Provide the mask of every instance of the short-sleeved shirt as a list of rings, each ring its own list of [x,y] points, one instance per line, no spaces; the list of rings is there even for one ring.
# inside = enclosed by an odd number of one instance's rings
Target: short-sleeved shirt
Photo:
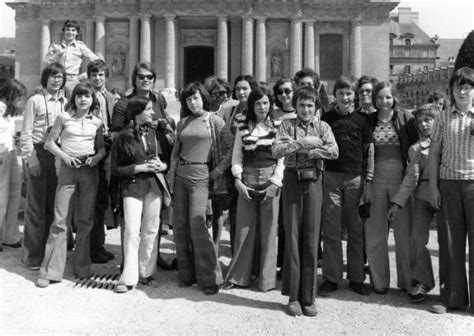
[[[61,43],[55,42],[50,46],[48,51],[45,57],[46,64],[50,64],[56,62],[61,63],[65,68],[66,73],[72,75],[79,75],[82,62],[84,57],[88,58],[91,62],[99,58],[96,54],[95,54],[81,41],[74,40],[68,44],[64,39]]]
[[[474,180],[474,135],[471,135],[471,123],[474,123],[474,107],[468,112],[460,112],[454,107],[449,110],[438,114],[435,120],[431,139],[441,143],[441,158],[439,176],[441,179],[454,180]]]
[[[61,150],[67,154],[74,157],[87,156],[95,154],[95,142],[98,131],[102,129],[102,121],[98,118],[91,114],[86,114],[78,119],[75,111],[68,111],[63,113],[62,113],[57,117],[54,125],[51,131],[51,135],[60,137],[61,141]]]
[[[339,113],[334,109],[322,115],[322,120],[330,125],[333,133],[338,145],[339,151],[339,157],[335,160],[326,160],[326,171],[343,172],[353,174],[364,174],[365,164],[364,144],[368,144],[372,142],[372,134],[369,120],[367,116],[356,111],[345,115]]]

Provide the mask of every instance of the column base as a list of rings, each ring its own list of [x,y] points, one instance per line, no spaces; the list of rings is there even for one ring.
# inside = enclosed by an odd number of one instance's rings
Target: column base
[[[167,102],[175,102],[179,100],[179,97],[177,97],[177,90],[174,88],[164,88],[164,89],[160,91],[163,95],[165,98]]]

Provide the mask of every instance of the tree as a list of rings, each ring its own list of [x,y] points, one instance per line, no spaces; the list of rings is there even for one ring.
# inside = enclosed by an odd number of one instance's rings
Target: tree
[[[469,67],[474,68],[474,30],[472,30],[463,42],[459,50],[458,54],[456,58],[454,69],[455,71],[460,68],[465,67]]]

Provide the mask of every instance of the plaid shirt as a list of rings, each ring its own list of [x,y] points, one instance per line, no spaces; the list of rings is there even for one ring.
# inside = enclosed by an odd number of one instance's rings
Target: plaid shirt
[[[277,157],[285,157],[285,168],[304,168],[315,167],[322,170],[323,166],[322,159],[337,159],[338,155],[338,147],[330,126],[325,121],[319,121],[315,116],[309,123],[305,124],[301,122],[299,118],[295,119],[289,119],[283,120],[277,134],[277,138],[273,146],[272,151],[273,155]],[[323,142],[322,146],[310,149],[307,154],[298,153],[296,152],[304,147],[297,141],[307,136],[315,136],[320,137]]]
[[[474,180],[474,135],[471,135],[471,129],[474,125],[474,107],[468,112],[462,113],[452,106],[451,110],[442,112],[436,117],[431,138],[441,144],[441,158],[439,176],[441,179],[454,180]]]

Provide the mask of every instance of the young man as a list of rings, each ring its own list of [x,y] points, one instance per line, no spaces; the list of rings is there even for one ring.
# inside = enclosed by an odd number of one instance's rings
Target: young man
[[[458,309],[470,305],[470,311],[474,314],[474,181],[474,110],[472,102],[474,98],[474,68],[464,67],[455,71],[450,80],[449,87],[453,104],[451,109],[439,114],[435,120],[430,149],[429,160],[429,188],[432,206],[441,209],[438,230],[440,265],[440,283],[441,305],[432,306],[432,311],[436,313],[444,313],[449,310]],[[469,240],[469,281],[466,275],[466,234]]]
[[[342,229],[344,220],[347,227],[347,277],[349,281],[349,287],[355,292],[361,295],[368,295],[369,291],[364,282],[365,278],[364,267],[364,232],[362,223],[358,215],[358,205],[363,191],[364,183],[371,183],[373,176],[373,151],[369,151],[372,141],[372,133],[368,116],[357,111],[354,102],[357,91],[357,78],[351,75],[342,75],[335,81],[334,92],[336,103],[334,108],[323,115],[322,120],[330,125],[339,148],[339,158],[332,160],[327,160],[323,182],[323,208],[322,233],[324,248],[322,269],[325,280],[319,289],[319,294],[323,296],[335,291],[342,284],[343,276]]]
[[[21,262],[27,268],[35,270],[39,269],[44,256],[44,250],[50,227],[54,218],[54,197],[57,183],[57,179],[54,155],[44,149],[44,144],[57,116],[64,111],[66,100],[59,92],[65,85],[65,69],[60,63],[52,63],[42,70],[41,83],[43,90],[33,95],[27,102],[25,110],[20,141],[21,155],[26,163],[27,187],[24,221],[24,230],[22,246],[22,255]]]
[[[414,288],[409,294],[411,301],[415,303],[423,301],[430,290],[434,288],[434,279],[430,253],[426,246],[429,240],[429,231],[430,225],[437,211],[430,205],[430,201],[428,183],[429,172],[428,165],[428,158],[431,140],[431,135],[435,118],[438,113],[439,109],[435,104],[430,105],[429,104],[419,107],[414,113],[420,136],[420,140],[409,148],[409,164],[403,181],[397,193],[391,200],[391,206],[387,214],[387,219],[390,221],[394,220],[399,209],[403,208],[414,192],[415,200],[411,231],[411,237],[414,261],[412,259],[413,273],[413,282]]]
[[[282,295],[289,295],[288,314],[292,316],[314,316],[318,313],[315,305],[317,260],[318,251],[317,244],[319,239],[322,197],[321,182],[320,176],[323,164],[321,160],[336,159],[338,155],[338,147],[329,125],[315,117],[316,111],[320,107],[319,96],[311,87],[297,90],[293,98],[293,105],[296,110],[297,118],[284,120],[279,129],[272,151],[275,157],[285,157],[285,164],[284,181],[282,193],[284,208],[289,210],[284,212],[285,238],[285,254],[283,270]]]
[[[82,62],[85,57],[92,61],[100,58],[90,50],[82,41],[76,40],[77,37],[80,32],[80,27],[77,21],[73,20],[67,20],[63,25],[62,29],[63,35],[63,40],[60,42],[53,42],[46,55],[44,62],[47,64],[58,62],[62,64],[65,68],[66,74],[66,83],[64,87],[66,97],[69,99],[73,89],[82,79],[85,79],[85,75],[80,74]]]
[[[106,162],[110,152],[111,144],[110,128],[115,101],[114,97],[106,88],[106,82],[109,75],[109,71],[106,64],[103,60],[98,59],[89,63],[87,67],[87,76],[94,88],[98,104],[94,112],[95,116],[102,120],[103,126],[104,147],[106,151],[106,155],[98,164],[99,180],[95,206],[94,221],[94,225],[91,231],[90,251],[92,263],[104,263],[115,258],[113,254],[105,250],[105,238],[104,219],[106,211],[109,205],[108,178],[110,174],[110,167]]]
[[[297,88],[307,87],[311,87],[317,91],[320,97],[321,105],[321,115],[325,113],[325,112],[329,110],[329,99],[325,87],[320,81],[319,75],[311,68],[304,68],[295,73],[294,79]]]

